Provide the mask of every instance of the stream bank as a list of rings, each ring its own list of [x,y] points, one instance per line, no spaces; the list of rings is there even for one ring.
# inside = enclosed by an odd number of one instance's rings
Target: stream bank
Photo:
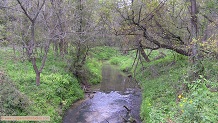
[[[134,120],[138,123],[141,123],[139,113],[140,113],[141,97],[141,92],[139,88],[138,89],[138,84],[131,78],[130,78],[115,67],[108,64],[104,64],[102,70],[102,81],[99,85],[93,86],[90,90],[95,93],[86,94],[86,98],[75,103],[72,106],[65,114],[63,118],[63,123],[118,123],[122,123],[126,121],[124,120]]]

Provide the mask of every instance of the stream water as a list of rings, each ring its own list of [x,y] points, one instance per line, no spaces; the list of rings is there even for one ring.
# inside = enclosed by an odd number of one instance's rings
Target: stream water
[[[113,66],[106,64],[104,64],[102,70],[102,83],[92,88],[92,91],[96,91],[96,93],[92,94],[88,94],[86,95],[86,99],[79,101],[72,105],[72,107],[66,112],[64,117],[63,118],[63,123],[124,123],[124,119],[128,119],[131,117],[135,119],[137,123],[141,123],[139,114],[141,101],[141,94],[140,89],[137,88],[137,83],[130,78],[128,77]],[[132,111],[128,112],[126,108],[123,106],[125,106]]]

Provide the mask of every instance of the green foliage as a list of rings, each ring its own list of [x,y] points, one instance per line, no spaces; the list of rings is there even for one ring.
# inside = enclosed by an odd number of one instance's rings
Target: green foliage
[[[0,39],[4,38],[5,36],[6,30],[5,26],[0,24]]]
[[[167,68],[161,70],[161,67],[158,67],[158,66],[154,68],[159,74],[158,76],[154,76],[152,75],[152,71],[149,70],[143,74],[137,74],[137,80],[139,80],[142,84],[143,89],[144,87],[143,94],[143,100],[146,100],[146,98],[151,98],[153,104],[150,110],[147,110],[144,105],[144,107],[141,107],[141,112],[143,112],[145,113],[140,116],[146,120],[143,122],[163,122],[170,114],[171,116],[171,111],[174,111],[174,109],[176,101],[175,97],[176,93],[176,89],[174,88],[177,83],[178,79],[185,73],[185,69],[180,69],[176,68],[176,66],[172,68],[171,69],[169,65]],[[146,118],[149,116],[151,118]],[[146,114],[148,115],[143,115]]]
[[[180,113],[181,117],[178,118],[177,121],[182,122],[187,122],[185,123],[194,122],[200,122],[204,123],[213,122],[217,122],[218,120],[218,116],[217,118],[218,112],[217,106],[218,104],[218,93],[216,92],[211,92],[210,89],[207,88],[208,83],[212,83],[210,81],[200,76],[200,78],[198,80],[194,81],[191,83],[187,81],[184,82],[187,83],[190,92],[183,96],[180,96],[181,100],[178,107],[181,112]]]
[[[216,106],[218,105],[217,92],[211,92],[208,86],[211,88],[218,88],[217,79],[218,71],[217,62],[210,59],[206,59],[201,62],[205,69],[205,76],[210,79],[201,78],[201,79],[192,82],[188,86],[190,92],[184,92],[177,98],[179,92],[183,86],[183,84],[187,84],[191,82],[187,80],[183,81],[185,75],[186,77],[188,70],[188,59],[187,57],[171,51],[167,50],[161,50],[159,51],[153,51],[149,57],[152,62],[143,62],[144,67],[143,69],[141,64],[139,64],[136,70],[135,78],[140,82],[143,89],[143,96],[140,115],[144,122],[183,122],[187,123],[192,122],[200,122],[204,123],[209,122],[216,122],[218,113]],[[131,68],[133,61],[133,53],[126,56],[116,56],[111,58],[110,61],[111,64],[117,65],[121,68],[126,65],[127,67]],[[157,60],[154,59],[161,54],[159,53],[161,52],[167,55],[165,57]],[[131,72],[135,72],[132,69]]]
[[[164,58],[154,61],[150,63],[145,63],[145,69],[142,73],[140,66],[137,70],[136,79],[142,83],[142,87],[144,88],[143,93],[143,102],[141,108],[141,116],[144,120],[144,122],[187,122],[185,123],[194,122],[213,122],[217,121],[217,111],[215,107],[217,104],[217,92],[211,92],[206,86],[211,86],[214,88],[218,88],[217,83],[204,79],[199,80],[192,82],[188,87],[190,92],[186,93],[184,92],[181,100],[176,96],[181,89],[184,83],[190,83],[190,81],[182,82],[181,81],[187,73],[188,69],[188,61],[187,57],[182,56],[178,54],[171,52]],[[217,64],[210,60],[201,61],[205,69],[206,76],[210,76],[210,80],[217,81]],[[150,97],[152,101],[152,106],[148,111],[148,105],[146,108],[146,102]],[[151,74],[157,72],[157,75],[153,75]],[[148,68],[154,68],[151,70]],[[184,96],[188,96],[185,98]]]
[[[206,78],[210,78],[210,80],[214,80],[215,83],[216,81],[216,80],[218,77],[218,63],[216,59],[214,60],[208,59],[204,59],[206,60],[202,60],[202,64],[203,64],[205,70],[205,74]]]
[[[151,100],[148,96],[148,98],[144,97],[146,98],[142,101],[141,108],[141,109],[145,109],[141,111],[140,114],[140,115],[143,119],[141,120],[145,120],[149,122],[147,123],[149,123],[150,120],[151,122],[150,114],[149,114],[151,111]]]
[[[85,65],[85,69],[87,70],[88,77],[88,81],[93,84],[99,84],[97,83],[101,82],[102,78],[101,69],[102,71],[101,67],[102,69],[102,63],[97,60],[98,59],[92,58],[88,58]]]
[[[103,47],[96,47],[91,49],[91,54],[93,57],[98,59],[99,60],[109,60],[111,57],[116,56],[117,52],[118,51],[114,48],[109,47],[105,46]]]
[[[120,63],[121,59],[120,57],[113,57],[108,61],[113,65],[118,65]]]
[[[217,9],[217,5],[218,1],[216,0],[210,0],[206,2],[205,3],[205,7],[206,5],[207,9]]]
[[[26,115],[27,109],[26,107],[30,105],[30,102],[27,97],[20,92],[10,81],[6,75],[4,75],[4,73],[0,71],[0,104],[1,106],[0,115],[4,116],[9,115]]]
[[[111,64],[120,66],[120,70],[125,71],[123,72],[127,72],[131,71],[132,65],[134,60],[128,55],[129,56],[125,56],[111,57],[111,59],[109,61]]]
[[[140,115],[144,122],[182,122],[186,123],[193,122],[200,122],[204,123],[209,122],[214,122],[218,121],[217,117],[218,113],[217,109],[218,101],[217,97],[218,93],[210,90],[218,88],[217,80],[218,76],[218,65],[216,60],[210,59],[203,59],[201,62],[204,67],[204,78],[202,75],[197,81],[190,81],[184,77],[187,76],[188,66],[188,58],[184,56],[168,50],[153,51],[149,57],[151,62],[143,62],[143,69],[140,61],[136,70],[132,70],[132,66],[136,52],[131,52],[127,55],[122,55],[115,50],[115,48],[103,47],[98,47],[91,50],[91,56],[87,58],[87,60],[83,68],[90,83],[95,84],[101,81],[101,71],[102,63],[98,61],[107,59],[111,64],[119,66],[121,70],[134,73],[135,71],[135,78],[141,84],[143,96]],[[10,52],[0,52],[0,56],[4,59],[0,59],[0,66],[9,76],[14,82],[20,93],[27,95],[29,102],[27,102],[28,107],[15,112],[19,114],[19,111],[25,114],[32,115],[44,115],[51,116],[52,121],[60,122],[62,111],[68,107],[74,101],[83,97],[83,94],[76,79],[65,70],[66,64],[57,58],[55,60],[53,54],[49,54],[47,63],[41,77],[41,83],[40,87],[35,86],[35,74],[29,62],[25,62],[21,63],[22,60],[12,57],[8,53],[12,53],[12,50],[7,50]],[[163,58],[156,60],[156,57],[160,55],[160,51],[167,55]],[[187,85],[187,92],[185,91],[179,92],[184,85]]]
[[[0,57],[3,59],[0,59],[0,66],[5,72],[13,82],[17,89],[23,95],[25,95],[29,102],[25,109],[19,110],[19,104],[12,102],[12,106],[18,107],[18,108],[13,108],[15,114],[20,115],[25,114],[23,115],[36,116],[51,116],[51,122],[61,122],[62,117],[64,111],[75,101],[83,97],[83,92],[77,80],[74,76],[67,72],[66,67],[66,63],[61,59],[55,57],[52,52],[49,52],[47,61],[44,69],[41,75],[41,82],[40,86],[35,86],[35,74],[32,67],[30,62],[24,61],[18,56],[13,56],[12,52],[9,48],[9,50],[0,50]],[[10,88],[10,86],[7,87]]]

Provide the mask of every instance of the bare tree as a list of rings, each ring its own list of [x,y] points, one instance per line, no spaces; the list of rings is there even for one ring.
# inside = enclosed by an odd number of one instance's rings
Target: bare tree
[[[24,22],[21,21],[21,25],[23,24],[27,25],[29,22],[30,26],[25,26],[24,25],[21,29],[22,32],[20,37],[26,51],[26,53],[28,57],[32,64],[34,70],[36,74],[36,85],[40,85],[40,75],[42,72],[43,68],[44,68],[51,41],[61,33],[56,33],[56,29],[58,26],[58,24],[52,16],[53,16],[53,12],[46,7],[46,0],[41,1],[41,0],[30,1],[24,0],[17,0],[18,5],[19,5],[22,10],[22,13],[25,15]],[[41,61],[41,66],[37,66],[35,51],[39,46],[43,48],[44,50]],[[37,40],[36,37],[36,28],[41,32],[40,36],[42,37]],[[45,40],[43,41],[38,41],[38,40]],[[30,34],[29,32],[29,28],[30,27]]]

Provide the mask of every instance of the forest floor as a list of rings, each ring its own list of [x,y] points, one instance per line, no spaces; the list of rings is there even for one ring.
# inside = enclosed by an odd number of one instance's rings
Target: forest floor
[[[143,99],[141,107],[141,117],[144,122],[188,122],[200,122],[204,123],[209,122],[218,122],[218,97],[217,89],[218,85],[218,64],[216,59],[210,58],[200,61],[204,67],[204,70],[197,80],[192,81],[189,71],[193,69],[190,65],[187,57],[168,50],[163,50],[153,51],[150,55],[151,62],[139,62],[136,68],[132,67],[135,57],[135,52],[133,51],[123,54],[114,48],[106,47],[98,47],[91,49],[84,68],[86,72],[85,76],[87,77],[90,84],[98,84],[101,80],[101,66],[102,62],[108,62],[111,64],[119,66],[120,70],[132,75],[139,83],[142,89]],[[41,84],[39,87],[35,85],[35,74],[31,65],[24,57],[18,53],[14,54],[12,48],[0,49],[0,75],[1,79],[0,94],[5,96],[1,98],[0,104],[2,105],[0,115],[36,115],[51,116],[51,122],[61,122],[64,111],[71,106],[73,102],[84,97],[84,93],[77,79],[68,70],[67,59],[63,59],[54,56],[54,53],[49,53],[47,62],[41,76]],[[162,52],[166,56],[159,58],[156,56],[161,56]],[[37,62],[40,63],[40,58]]]

